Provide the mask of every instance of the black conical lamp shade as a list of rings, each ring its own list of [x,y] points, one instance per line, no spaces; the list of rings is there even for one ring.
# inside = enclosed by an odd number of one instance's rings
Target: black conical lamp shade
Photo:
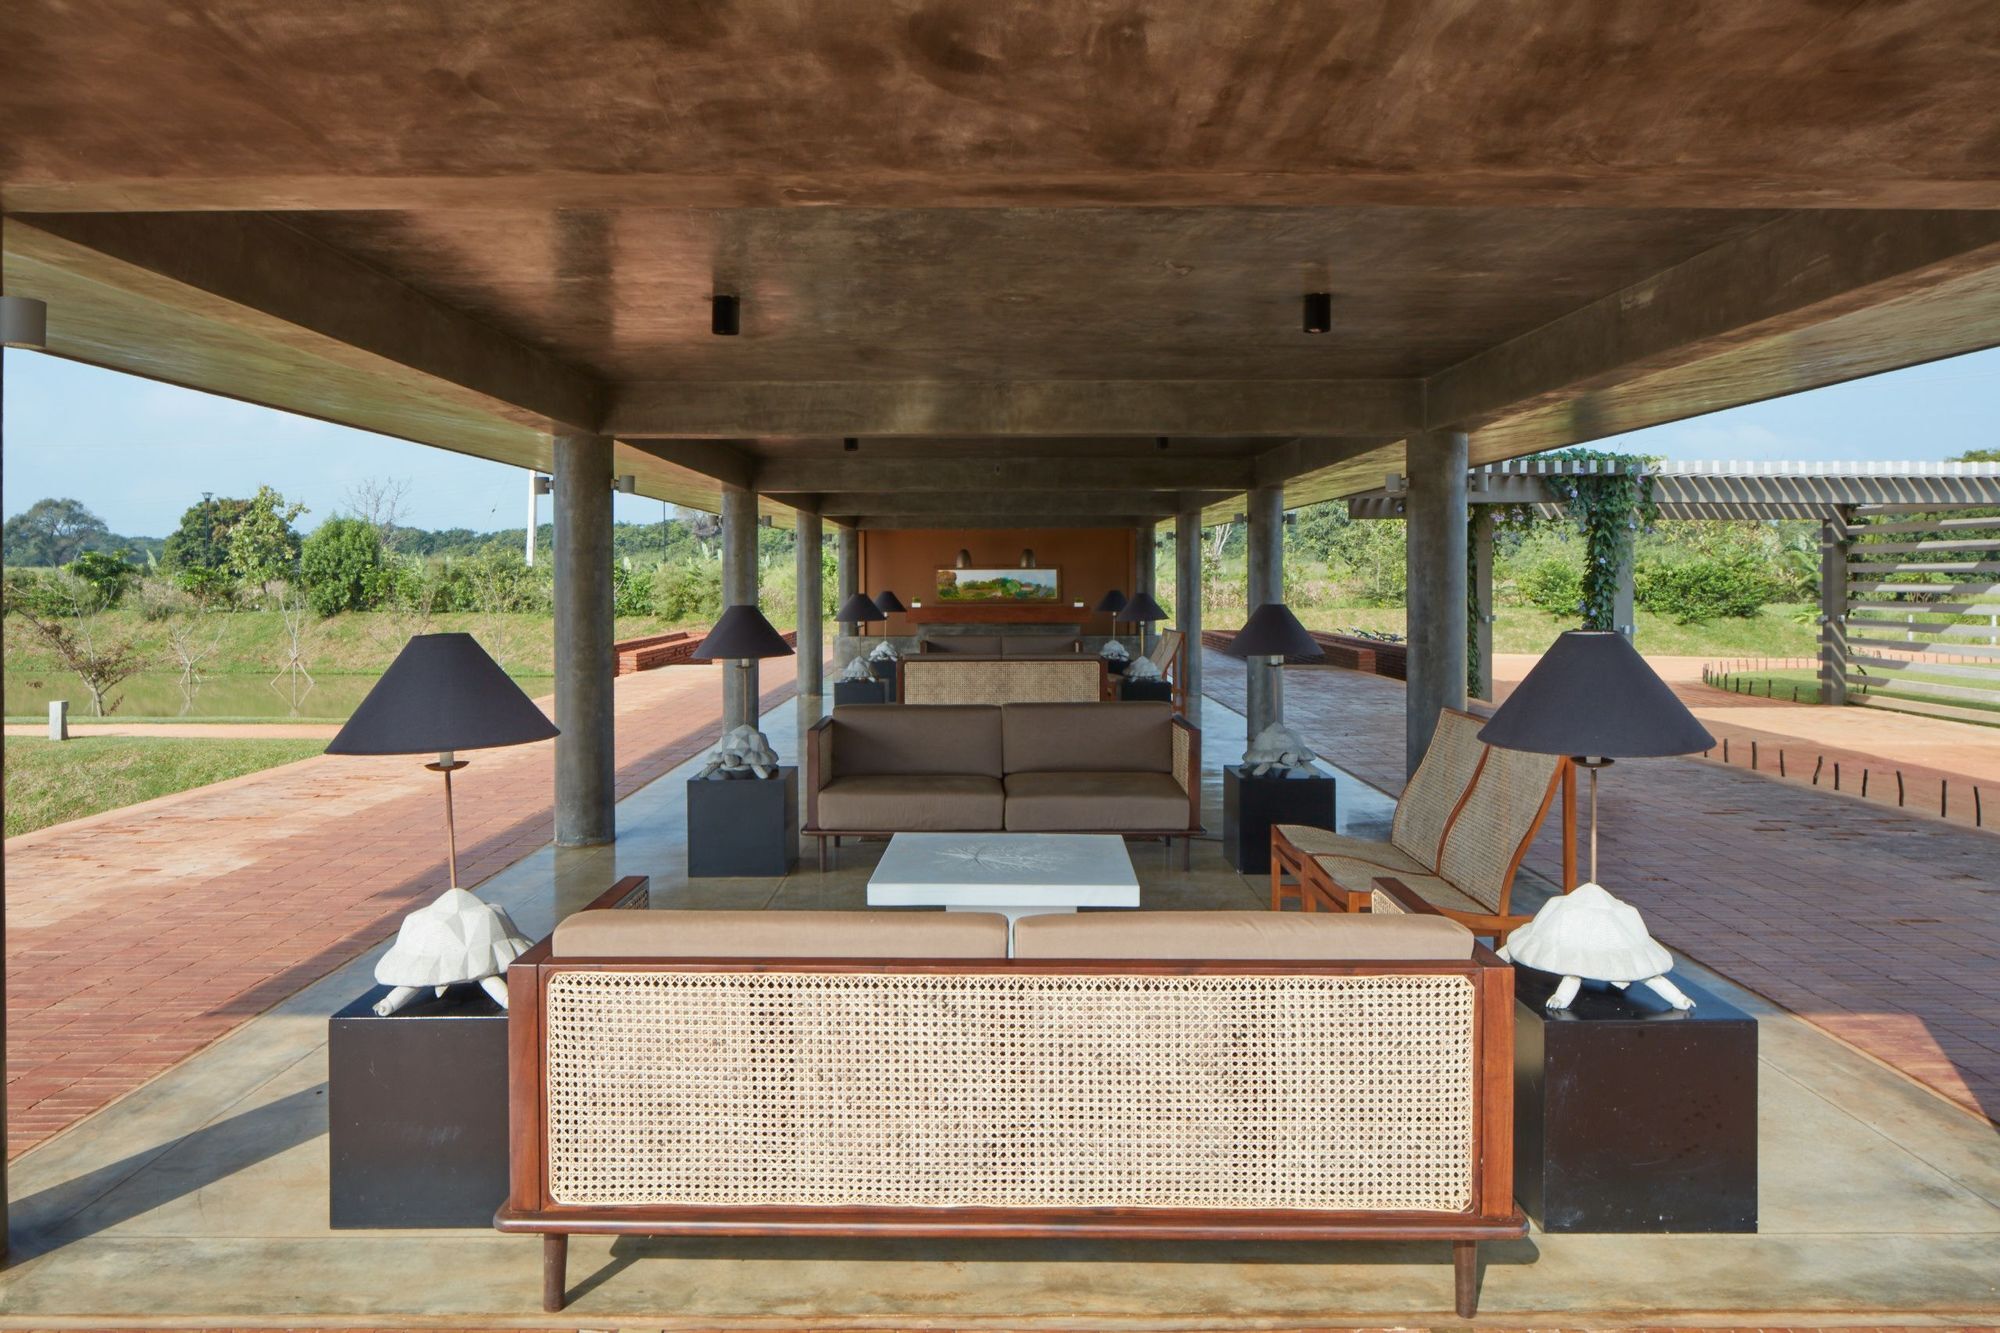
[[[834,618],[839,623],[873,622],[886,620],[886,612],[862,592],[856,592],[841,605]]]
[[[1114,589],[1107,592],[1096,606],[1095,611],[1116,616],[1123,612],[1127,604],[1127,600],[1122,591]]]
[[[1708,750],[1715,739],[1641,657],[1627,639],[1617,632],[1576,630],[1562,633],[1481,730],[1480,739],[1493,746],[1529,752],[1615,759],[1683,755]]]
[[[794,655],[794,650],[753,604],[736,604],[727,608],[692,654],[692,660],[750,660]]]
[[[903,613],[908,610],[893,591],[884,589],[874,600],[878,609],[886,615],[892,613]]]
[[[1296,657],[1316,660],[1323,656],[1323,650],[1284,603],[1265,603],[1256,608],[1237,635],[1224,649],[1227,654],[1239,658],[1262,657]]]
[[[1122,619],[1142,623],[1150,623],[1171,618],[1171,614],[1166,610],[1148,593],[1140,590],[1127,602],[1122,614]]]
[[[469,633],[439,633],[413,636],[326,749],[330,754],[419,754],[491,748],[540,741],[556,736],[559,731]]]

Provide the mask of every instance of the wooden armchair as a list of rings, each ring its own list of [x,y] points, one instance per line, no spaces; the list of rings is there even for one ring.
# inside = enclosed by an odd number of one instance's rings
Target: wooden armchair
[[[1172,702],[1177,712],[1185,713],[1187,705],[1184,665],[1185,637],[1179,630],[1161,631],[1153,647],[1145,656],[1172,686]]]

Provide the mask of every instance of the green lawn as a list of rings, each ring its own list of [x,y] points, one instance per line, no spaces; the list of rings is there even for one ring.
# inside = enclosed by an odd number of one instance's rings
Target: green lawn
[[[1788,700],[1796,690],[1798,703],[1819,703],[1817,669],[1792,669],[1755,670],[1728,674],[1718,686],[1736,693]],[[2000,705],[1965,699],[1941,699],[1916,692],[1895,689],[1897,679],[1963,686],[1971,683],[1964,679],[1930,674],[1899,672],[1893,677],[1883,676],[1870,692],[1885,698],[1910,700],[1990,712],[2000,721]]]
[[[40,738],[7,736],[4,743],[5,833],[7,837],[302,759],[324,752],[326,741],[309,739],[212,739],[80,737],[59,743]]]
[[[1694,625],[1678,625],[1670,618],[1639,610],[1634,644],[1644,653],[1670,656],[1727,657],[1809,657],[1817,652],[1817,629],[1810,619],[1800,620],[1794,605],[1773,603],[1751,618],[1722,618]],[[1531,607],[1497,607],[1493,641],[1496,653],[1535,653],[1545,649],[1563,629],[1575,627],[1573,621],[1559,619]],[[1402,608],[1339,607],[1294,607],[1308,628],[1336,631],[1353,627],[1403,634],[1406,614]],[[1232,622],[1213,620],[1217,627],[1234,627]]]

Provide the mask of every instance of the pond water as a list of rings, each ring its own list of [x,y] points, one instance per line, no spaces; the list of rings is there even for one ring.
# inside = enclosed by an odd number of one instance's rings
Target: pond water
[[[212,675],[187,690],[173,673],[143,673],[130,677],[112,692],[112,699],[120,699],[109,720],[204,720],[345,721],[380,677],[373,675],[319,675],[310,681],[254,675]],[[4,686],[4,712],[10,720],[45,720],[49,702],[60,699],[69,701],[71,722],[92,721],[90,691],[72,675],[8,670]],[[552,680],[524,677],[519,682],[531,697],[550,693]]]

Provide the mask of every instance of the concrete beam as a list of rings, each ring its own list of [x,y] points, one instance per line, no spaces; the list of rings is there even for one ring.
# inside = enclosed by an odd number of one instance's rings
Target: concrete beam
[[[1036,457],[1028,450],[1018,454],[1000,448],[986,459],[870,458],[844,455],[825,459],[778,458],[763,462],[756,471],[756,488],[763,493],[863,494],[877,497],[891,493],[923,493],[943,497],[1055,494],[1083,491],[1122,491],[1241,490],[1249,484],[1253,469],[1249,460],[1224,458],[1136,458]],[[843,505],[822,503],[822,512],[843,512]]]
[[[1286,441],[1256,456],[1254,475],[1256,485],[1284,485],[1297,479],[1347,461],[1381,446],[1385,441],[1379,438],[1367,439],[1343,438],[1305,438]]]
[[[984,436],[1325,435],[1398,437],[1421,424],[1421,386],[1417,380],[1389,380],[907,382],[636,382],[612,390],[605,430],[621,438],[803,436]]]
[[[720,483],[726,487],[754,489],[756,462],[733,445],[713,440],[679,440],[645,439],[625,442],[629,447]]]
[[[1052,518],[1032,523],[1013,513],[964,512],[945,515],[883,516],[828,515],[834,519],[849,523],[861,531],[954,529],[975,530],[1020,528],[1026,526],[1073,529],[1123,528],[1155,524],[1158,520],[1153,516],[1117,514]]]
[[[895,492],[843,491],[815,494],[779,493],[776,497],[791,503],[804,500],[823,513],[876,518],[893,517],[933,518],[948,526],[958,515],[1015,516],[1021,526],[1033,526],[1045,518],[1063,526],[1062,520],[1094,517],[1109,513],[1166,519],[1184,510],[1191,497],[1197,508],[1229,497],[1228,491],[1064,491],[995,494],[975,491],[946,491]]]
[[[594,429],[604,406],[604,388],[594,379],[271,218],[239,214],[69,215],[9,217],[7,250],[76,269],[95,281],[132,288],[154,299],[221,314],[230,321],[284,326],[278,336],[311,344],[321,355],[351,359],[356,354],[468,391],[537,424]]]

